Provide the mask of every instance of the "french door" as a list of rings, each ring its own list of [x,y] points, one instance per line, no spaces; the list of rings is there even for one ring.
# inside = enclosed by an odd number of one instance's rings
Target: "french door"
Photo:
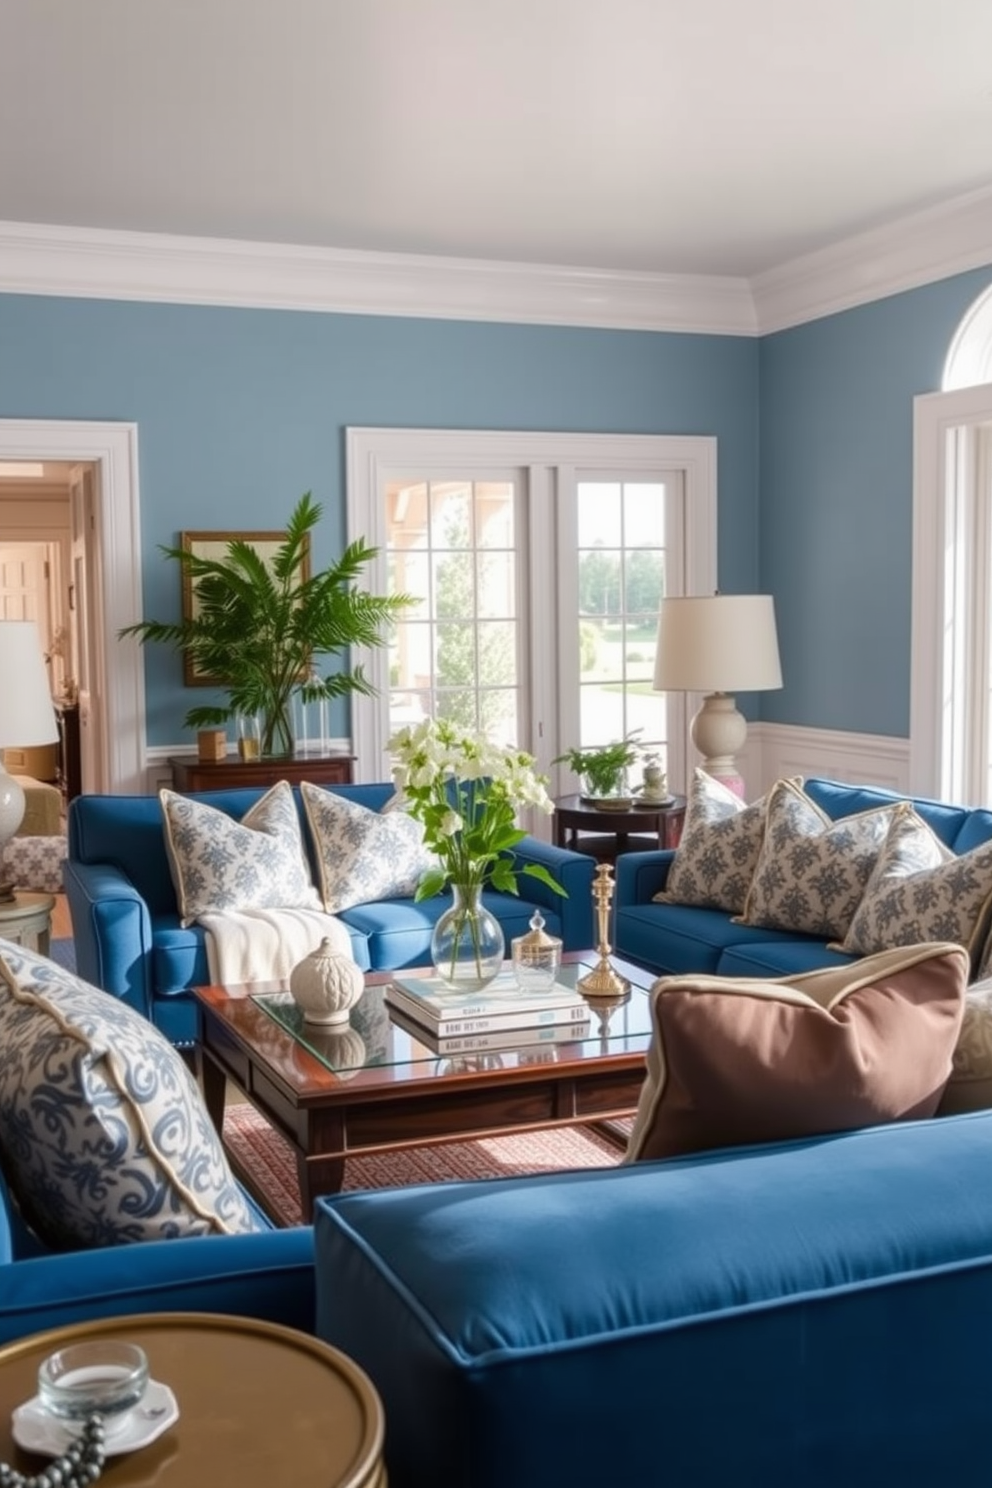
[[[636,733],[639,745],[662,754],[673,781],[683,779],[686,759],[686,698],[652,692],[658,600],[665,594],[712,592],[716,587],[716,452],[713,438],[350,429],[347,442],[349,539],[363,535],[380,551],[366,578],[375,593],[410,593],[414,602],[385,645],[360,657],[378,695],[352,700],[352,739],[360,779],[383,779],[388,770],[386,743],[394,728],[426,716],[442,716],[533,753],[558,792],[574,783],[551,763],[559,753]]]

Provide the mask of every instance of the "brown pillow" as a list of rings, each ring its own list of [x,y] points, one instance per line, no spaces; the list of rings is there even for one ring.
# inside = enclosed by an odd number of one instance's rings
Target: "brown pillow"
[[[651,990],[653,1035],[647,1058],[647,1071],[626,1160],[659,1158],[717,1147],[791,1138],[934,1114],[948,1080],[963,1015],[970,957],[960,945],[939,942],[885,951],[851,964],[787,979],[767,980],[691,975],[660,978]]]

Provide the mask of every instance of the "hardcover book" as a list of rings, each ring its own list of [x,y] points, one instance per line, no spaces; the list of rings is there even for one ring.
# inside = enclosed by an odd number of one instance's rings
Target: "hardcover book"
[[[589,1005],[575,989],[559,983],[540,993],[523,993],[511,973],[501,973],[483,992],[467,994],[451,992],[438,977],[395,977],[385,990],[385,1000],[416,1023],[434,1032],[462,1036],[506,1029],[585,1022],[589,1017]]]
[[[590,1037],[591,1021],[519,1027],[466,1035],[435,1034],[405,1015],[397,1008],[393,1008],[395,1024],[438,1056],[479,1053],[500,1050],[523,1050],[578,1041]]]

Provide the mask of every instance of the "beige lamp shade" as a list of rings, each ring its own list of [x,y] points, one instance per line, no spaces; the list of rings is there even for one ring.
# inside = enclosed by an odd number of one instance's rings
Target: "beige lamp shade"
[[[660,608],[654,686],[659,691],[738,692],[776,689],[783,686],[772,595],[712,595],[663,599]]]
[[[735,760],[746,742],[747,724],[730,693],[775,689],[783,686],[772,595],[713,595],[670,598],[661,602],[654,679],[655,690],[701,692],[707,696],[689,728],[693,743],[703,757],[702,768],[743,796],[744,783]]]

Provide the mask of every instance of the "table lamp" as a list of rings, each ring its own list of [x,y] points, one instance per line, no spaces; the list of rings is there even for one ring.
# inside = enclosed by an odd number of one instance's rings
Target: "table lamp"
[[[38,630],[35,621],[0,621],[0,748],[40,746],[57,742],[58,730]],[[6,772],[0,753],[0,864],[7,843],[19,829],[25,813],[25,796],[20,784]],[[5,880],[0,866],[0,902],[11,902],[14,897],[14,884]]]
[[[702,768],[741,796],[745,789],[735,758],[746,742],[747,725],[731,693],[777,689],[783,686],[772,595],[719,595],[669,598],[661,601],[654,678],[655,691],[705,692],[704,700],[690,727],[692,742],[703,757]]]

